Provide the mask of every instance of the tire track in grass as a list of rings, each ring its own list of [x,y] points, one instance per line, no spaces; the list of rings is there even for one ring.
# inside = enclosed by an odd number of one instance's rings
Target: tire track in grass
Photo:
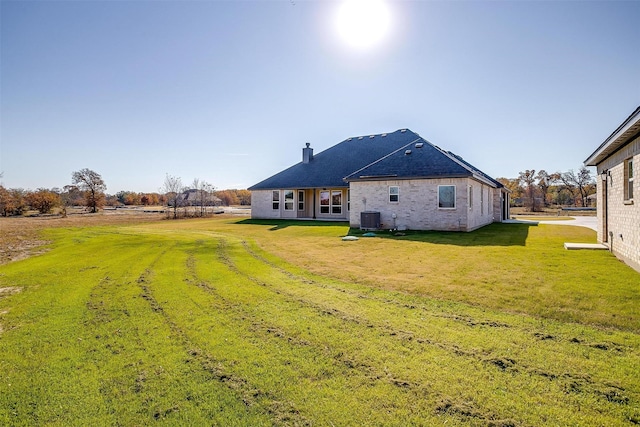
[[[143,256],[128,266],[129,274],[119,277],[106,277],[93,290],[89,305],[95,316],[87,321],[94,331],[96,344],[100,347],[93,354],[98,371],[102,373],[100,392],[118,423],[125,425],[145,425],[154,421],[171,420],[175,423],[197,425],[209,423],[235,425],[220,418],[221,411],[228,407],[233,409],[237,425],[267,425],[259,416],[250,413],[233,392],[226,387],[207,387],[199,381],[202,371],[194,365],[184,364],[186,354],[174,325],[168,322],[160,304],[155,301],[148,290],[148,286],[153,280],[157,266],[162,263],[167,255],[179,249],[179,244],[175,242],[156,254]]]
[[[231,392],[235,394],[244,405],[255,408],[264,407],[269,417],[279,425],[287,425],[306,426],[311,424],[293,405],[270,392],[262,390],[240,375],[227,368],[228,361],[222,358],[217,358],[203,348],[191,338],[189,332],[181,326],[173,315],[166,309],[168,304],[163,304],[158,301],[152,288],[156,285],[146,275],[138,281],[143,299],[148,303],[152,310],[162,316],[171,330],[175,340],[181,343],[185,356],[185,363],[197,365],[201,371],[206,372],[210,381],[214,381],[225,387]],[[204,313],[205,307],[194,299],[189,297],[189,303]],[[222,313],[226,311],[228,307],[215,303],[217,312]],[[187,267],[189,263],[189,257],[186,262]]]
[[[443,318],[457,321],[472,327],[480,327],[511,328],[515,325],[491,317],[481,320],[472,315],[448,312],[446,304],[440,300],[408,295],[395,295],[398,299],[374,296],[381,291],[370,287],[365,290],[354,289],[363,287],[363,285],[352,285],[348,289],[348,283],[336,280],[317,280],[301,274],[295,274],[258,253],[259,249],[245,240],[240,243],[253,258],[279,271],[284,275],[295,280],[324,289],[331,289],[339,292],[346,293],[363,300],[371,300],[386,304],[394,305],[400,308],[404,308],[420,310],[424,315],[434,318]],[[587,342],[574,336],[560,338],[566,341],[604,350],[613,349],[620,352],[627,350],[626,346],[615,342],[605,341]],[[558,337],[551,336],[532,327],[531,334],[540,339],[558,339]],[[414,301],[418,299],[427,299],[432,303],[428,306]],[[515,319],[520,319],[530,316],[517,314],[509,316]],[[475,311],[482,311],[483,316],[489,316],[485,309],[475,309]],[[454,304],[459,308],[463,306],[462,304]],[[523,329],[522,324],[518,329]],[[466,308],[471,309],[472,305]]]
[[[518,374],[522,376],[539,374],[548,379],[564,381],[561,387],[566,390],[569,384],[581,384],[585,386],[583,391],[591,394],[600,399],[604,398],[608,402],[626,404],[629,399],[624,393],[624,388],[618,384],[609,382],[599,383],[578,373],[562,373],[557,375],[549,374],[534,367],[529,367],[508,357],[488,355],[483,355],[480,360],[490,366],[494,366],[500,371],[507,372],[511,375]],[[264,280],[251,275],[250,268],[245,265],[242,267],[247,271],[242,272],[231,260],[228,255],[224,255],[221,260],[228,265],[238,273],[245,275],[259,285],[269,286]],[[279,295],[286,292],[282,289],[290,289],[294,285],[302,286],[295,275],[285,271],[283,275],[290,279],[289,287],[279,286],[273,291]],[[412,339],[413,334],[393,331],[389,333],[404,339]],[[464,352],[455,346],[453,350],[456,354],[477,357],[476,352]],[[314,302],[298,299],[298,302],[310,304],[323,312],[327,313],[326,309]],[[354,320],[353,315],[341,315],[342,320],[350,320],[362,324],[362,320]],[[263,263],[283,272],[281,268],[275,268],[273,263],[267,261]],[[376,325],[376,329],[389,329],[388,325]],[[304,280],[304,285],[315,284],[314,281]],[[517,331],[526,336],[528,331]],[[280,282],[282,281],[272,280],[271,283]],[[330,312],[337,313],[333,307]],[[246,248],[246,241],[241,245]],[[428,340],[423,342],[434,344]],[[420,343],[420,337],[415,340]],[[289,296],[294,295],[289,292]],[[452,348],[444,347],[450,350]]]
[[[310,384],[320,384],[337,381],[343,384],[339,390],[353,389],[341,398],[347,406],[354,407],[361,417],[366,417],[377,404],[378,398],[373,399],[370,393],[382,393],[390,397],[395,396],[389,404],[401,404],[411,394],[404,381],[392,378],[386,374],[374,377],[371,373],[355,369],[353,364],[341,362],[334,350],[323,345],[310,347],[309,343],[291,336],[284,336],[281,331],[270,327],[259,312],[255,310],[254,304],[233,298],[222,289],[228,287],[232,292],[245,289],[252,283],[246,283],[244,278],[235,279],[235,283],[228,283],[228,276],[239,277],[229,270],[231,274],[220,277],[213,283],[198,276],[198,280],[194,280],[192,275],[187,284],[202,289],[222,306],[215,307],[216,312],[223,309],[231,318],[233,324],[238,324],[237,328],[251,332],[250,338],[260,346],[274,346],[274,354],[285,350],[294,351],[293,355],[288,356],[293,360],[285,361],[287,365],[293,365],[294,371],[289,373],[294,382],[309,382],[308,375],[318,375],[300,371],[307,361],[304,359],[313,360],[320,365],[326,365],[319,377],[311,379]],[[309,399],[326,401],[326,397],[322,398],[323,393],[313,392],[313,387],[303,393],[310,396]],[[415,414],[409,414],[405,421],[386,421],[396,425],[401,425],[408,419],[414,419]],[[321,414],[320,410],[314,410],[317,416],[331,417],[331,413]],[[390,417],[386,409],[377,416]],[[260,304],[260,300],[248,295],[255,303]],[[307,354],[300,360],[294,360],[301,358],[294,353]],[[292,318],[296,313],[286,312]],[[308,366],[301,371],[310,371]],[[297,376],[299,380],[293,380]],[[346,402],[352,402],[349,406]]]
[[[364,376],[367,382],[379,383],[383,381],[403,390],[402,401],[413,401],[412,405],[422,406],[418,411],[422,414],[431,412],[423,404],[424,396],[430,394],[427,385],[398,378],[391,370],[385,368],[384,372],[368,372]],[[364,363],[353,357],[352,352],[348,351],[338,351],[334,348],[325,346],[321,343],[314,343],[328,357],[334,359],[340,364],[356,370],[366,367],[371,371],[381,363],[372,364]],[[325,330],[336,331],[340,329],[346,329],[345,334],[334,341],[343,343],[350,338],[353,339],[353,333],[352,328],[344,327],[344,319],[320,319],[313,322],[326,324],[319,327],[318,334]],[[240,308],[238,315],[243,318],[250,317],[279,317],[274,313],[264,313],[259,316],[248,311],[259,307],[249,307],[250,301],[264,301],[258,306],[263,307],[266,298],[261,298],[258,294],[234,306]],[[290,344],[299,345],[304,345],[305,341],[283,332],[277,328],[261,325],[263,332],[271,333]],[[393,351],[394,343],[389,344],[387,336],[376,331],[366,334],[357,333],[364,341],[385,341],[385,351],[388,355]],[[238,275],[238,270],[230,261],[224,250],[226,243],[220,242],[217,255],[220,262],[228,266],[231,271]],[[209,287],[208,291],[226,298],[233,297],[233,294],[222,294],[223,288],[222,284],[218,283],[214,286],[209,286],[198,275],[200,286]],[[474,417],[479,418],[482,413],[482,419],[493,420],[500,418],[485,409],[476,411]],[[286,311],[291,314],[296,310],[296,301],[287,300]],[[311,315],[326,317],[311,309]],[[304,311],[309,307],[297,307],[298,311]],[[282,306],[283,302],[279,301],[274,305]],[[333,347],[340,348],[339,344],[333,343]],[[256,285],[255,280],[246,279]],[[361,327],[356,321],[356,326]],[[302,316],[299,312],[298,317]]]
[[[434,309],[442,309],[442,303],[429,306],[414,302],[419,298],[407,295],[396,295],[397,299],[373,296],[372,292],[380,292],[372,289],[362,291],[351,289],[346,289],[346,283],[331,281],[320,281],[298,274],[294,274],[257,253],[244,239],[241,244],[250,255],[256,260],[278,270],[285,276],[295,281],[300,281],[318,288],[330,290],[348,294],[360,300],[370,300],[378,302],[384,305],[391,305],[401,309],[400,313],[406,309],[417,310],[423,315],[433,318],[442,318],[459,322],[470,327],[513,328],[513,332],[520,334],[527,339],[531,336],[540,341],[551,340],[580,345],[604,351],[613,351],[615,355],[626,356],[626,353],[637,353],[637,348],[609,340],[598,340],[594,342],[577,338],[571,334],[563,334],[555,336],[540,332],[539,329],[527,324],[537,322],[528,316],[514,315],[508,316],[516,320],[509,323],[499,320],[488,318],[484,320],[479,320],[474,316],[466,314],[452,313],[438,313]],[[624,332],[618,335],[623,340],[631,335]],[[607,330],[600,335],[611,335]],[[523,322],[522,318],[529,318],[529,322]],[[454,351],[459,352],[459,348],[455,346]],[[299,301],[308,301],[302,297]],[[397,335],[404,335],[403,330]],[[297,294],[289,292],[292,296]],[[463,307],[458,304],[458,309]],[[244,274],[252,274],[245,271]],[[253,279],[259,282],[259,278]]]
[[[92,351],[92,358],[102,377],[101,382],[100,393],[115,417],[128,423],[148,422],[153,419],[165,418],[180,410],[178,405],[166,404],[165,400],[173,400],[171,392],[160,392],[157,385],[163,381],[166,374],[175,368],[162,350],[169,351],[172,347],[160,333],[162,327],[156,323],[152,313],[144,303],[140,302],[134,285],[136,275],[138,281],[151,274],[154,266],[175,244],[154,255],[146,253],[143,257],[121,264],[128,265],[127,273],[111,271],[93,288],[87,304],[89,316],[85,322],[87,328],[92,330],[95,347]],[[146,319],[145,325],[141,323],[140,319]],[[155,346],[148,345],[155,342]]]

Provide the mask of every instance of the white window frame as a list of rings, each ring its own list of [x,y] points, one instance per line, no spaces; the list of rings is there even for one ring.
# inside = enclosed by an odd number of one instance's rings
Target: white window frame
[[[273,190],[272,193],[272,209],[275,210],[279,210],[280,208],[280,191],[278,190]]]
[[[449,210],[455,210],[456,208],[456,194],[457,190],[456,185],[449,184],[447,185],[438,185],[438,192],[437,197],[438,209]],[[440,196],[441,190],[444,187],[453,187],[453,206],[451,207],[445,207],[441,206]]]
[[[624,160],[624,201],[633,201],[634,197],[634,178],[633,161],[633,157]]]
[[[342,214],[342,205],[343,195],[342,190],[331,190],[331,214],[340,215]],[[334,198],[335,196],[339,196],[339,203],[337,204],[334,203]]]
[[[484,215],[484,186],[481,186],[480,197],[480,214],[483,215]]]
[[[295,194],[293,190],[284,190],[284,210],[287,211],[293,211],[294,209],[295,204],[294,200],[294,194]]]
[[[399,201],[400,191],[399,186],[389,186],[389,203],[399,203]],[[395,192],[391,191],[395,188]],[[395,196],[395,200],[391,199]]]
[[[473,187],[474,186],[470,185],[468,187],[468,208],[470,211],[473,210]]]
[[[331,211],[330,203],[331,201],[331,191],[329,190],[323,190],[319,192],[319,199],[320,213],[323,214],[329,214]],[[327,195],[326,199],[325,199],[327,203],[323,205],[323,194]]]

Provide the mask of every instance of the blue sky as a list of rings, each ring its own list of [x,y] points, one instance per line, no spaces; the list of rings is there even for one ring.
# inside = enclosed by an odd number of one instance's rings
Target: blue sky
[[[598,145],[640,104],[640,1],[387,1],[391,25],[386,38],[368,49],[353,49],[340,38],[334,24],[340,2],[291,0],[249,1],[1,1],[0,166],[6,188],[61,187],[70,183],[72,172],[86,167],[101,173],[111,194],[121,190],[159,191],[168,172],[187,184],[197,177],[221,188],[245,188],[301,160],[301,150],[308,141],[317,153],[351,136],[374,134],[409,128],[431,142],[457,154],[494,177],[515,177],[524,169],[555,171],[577,170]]]

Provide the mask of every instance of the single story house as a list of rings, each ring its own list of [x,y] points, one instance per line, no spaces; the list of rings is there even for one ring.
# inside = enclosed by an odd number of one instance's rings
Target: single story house
[[[640,176],[640,106],[584,161],[586,166],[595,166],[597,170],[597,211],[598,223],[597,238],[599,242],[608,246],[611,252],[640,272],[640,196],[638,186],[634,186],[634,176]]]
[[[349,221],[354,228],[470,231],[491,223],[509,219],[509,191],[500,183],[454,154],[437,147],[407,128],[390,133],[351,137],[315,155],[309,143],[302,151],[302,161],[250,187],[252,218],[267,219],[308,219]]]

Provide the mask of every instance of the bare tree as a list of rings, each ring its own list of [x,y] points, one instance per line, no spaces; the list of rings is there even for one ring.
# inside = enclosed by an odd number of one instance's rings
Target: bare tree
[[[194,216],[197,216],[198,211],[197,207],[201,206],[201,199],[202,197],[199,191],[200,183],[200,179],[195,177],[192,183],[192,189],[195,189],[194,196],[193,204],[194,208]],[[202,216],[202,213],[200,209],[200,216]]]
[[[535,196],[536,194],[536,187],[535,183],[536,175],[536,170],[525,170],[524,172],[520,172],[518,179],[520,183],[523,187],[525,191],[530,209],[533,212],[537,211],[536,200]]]
[[[588,203],[589,189],[594,187],[594,180],[589,169],[584,166],[582,166],[577,173],[572,170],[567,171],[561,175],[561,180],[565,186],[578,192],[582,207],[587,206]]]
[[[215,193],[216,187],[212,184],[207,182],[203,182],[203,189],[205,196],[205,205],[208,206],[215,206]],[[206,207],[205,209],[205,215],[206,213]]]
[[[164,183],[163,190],[166,196],[168,205],[173,208],[173,218],[176,219],[177,217],[177,210],[180,204],[181,196],[183,189],[183,185],[180,177],[176,177],[166,174]]]
[[[73,172],[72,177],[72,183],[78,186],[81,190],[85,191],[86,205],[94,214],[97,210],[102,204],[105,196],[104,193],[107,187],[102,178],[97,172],[85,168],[79,171]]]
[[[195,178],[192,183],[192,187],[195,191],[194,206],[195,207],[194,212],[197,216],[198,209],[196,208],[199,207],[199,213],[200,217],[204,217],[206,213],[206,207],[208,203],[208,199],[207,190],[210,185],[206,181]]]
[[[67,209],[81,202],[83,198],[82,193],[78,187],[73,185],[65,185],[62,190],[59,192],[61,199],[62,213],[63,217],[67,217]]]
[[[548,174],[545,170],[539,170],[536,176],[537,184],[542,194],[543,204],[544,207],[548,206],[548,194],[550,185],[553,183],[553,175]]]

